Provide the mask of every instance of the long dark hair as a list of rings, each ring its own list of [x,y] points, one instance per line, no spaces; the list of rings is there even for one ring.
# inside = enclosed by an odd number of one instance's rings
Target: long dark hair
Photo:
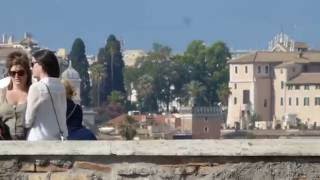
[[[48,50],[39,50],[34,53],[33,56],[38,64],[41,65],[43,70],[47,73],[49,77],[52,77],[59,78],[60,74],[60,70],[58,60],[54,53],[52,51]]]
[[[6,67],[8,72],[10,71],[11,67],[15,65],[19,65],[22,66],[25,71],[27,76],[27,80],[26,85],[27,89],[27,91],[32,83],[32,74],[30,69],[29,62],[30,62],[28,57],[27,54],[23,53],[19,51],[15,51],[11,53],[10,53],[7,58],[6,63]],[[12,85],[13,87],[12,81],[11,81],[8,87],[9,90],[12,89]]]

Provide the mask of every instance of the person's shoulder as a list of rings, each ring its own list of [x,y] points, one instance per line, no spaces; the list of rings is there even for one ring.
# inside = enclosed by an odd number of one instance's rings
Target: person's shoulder
[[[46,88],[44,84],[41,82],[40,81],[32,83],[30,87],[29,86],[29,91],[32,90],[36,90],[41,92],[45,92]]]
[[[29,89],[31,89],[38,88],[42,86],[42,83],[38,81],[39,82],[34,82],[30,85]]]

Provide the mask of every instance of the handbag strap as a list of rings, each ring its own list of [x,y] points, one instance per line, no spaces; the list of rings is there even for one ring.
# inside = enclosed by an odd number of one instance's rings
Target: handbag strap
[[[77,106],[77,104],[74,104],[74,106],[72,110],[67,116],[67,120],[72,116]]]
[[[60,124],[58,120],[58,118],[55,107],[53,101],[53,100],[50,89],[49,88],[45,83],[43,83],[46,87],[50,96],[52,105],[55,115],[59,130],[61,140],[63,141],[64,140],[63,131],[61,129]]]

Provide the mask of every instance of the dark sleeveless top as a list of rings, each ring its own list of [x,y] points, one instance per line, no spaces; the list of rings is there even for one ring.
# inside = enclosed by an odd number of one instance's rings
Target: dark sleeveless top
[[[5,89],[0,89],[0,115],[2,119],[2,120],[9,128],[12,139],[17,140],[25,140],[26,138],[25,125],[24,127],[25,119],[25,115],[27,103],[15,105],[10,104],[7,102],[6,95],[7,90]]]

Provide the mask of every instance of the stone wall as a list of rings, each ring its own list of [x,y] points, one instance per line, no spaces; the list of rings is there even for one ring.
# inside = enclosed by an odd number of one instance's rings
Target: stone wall
[[[260,139],[258,140],[200,140],[152,141],[92,141],[44,142],[0,141],[0,179],[35,180],[65,180],[124,179],[320,179],[320,140],[312,139],[282,139],[266,140]]]

